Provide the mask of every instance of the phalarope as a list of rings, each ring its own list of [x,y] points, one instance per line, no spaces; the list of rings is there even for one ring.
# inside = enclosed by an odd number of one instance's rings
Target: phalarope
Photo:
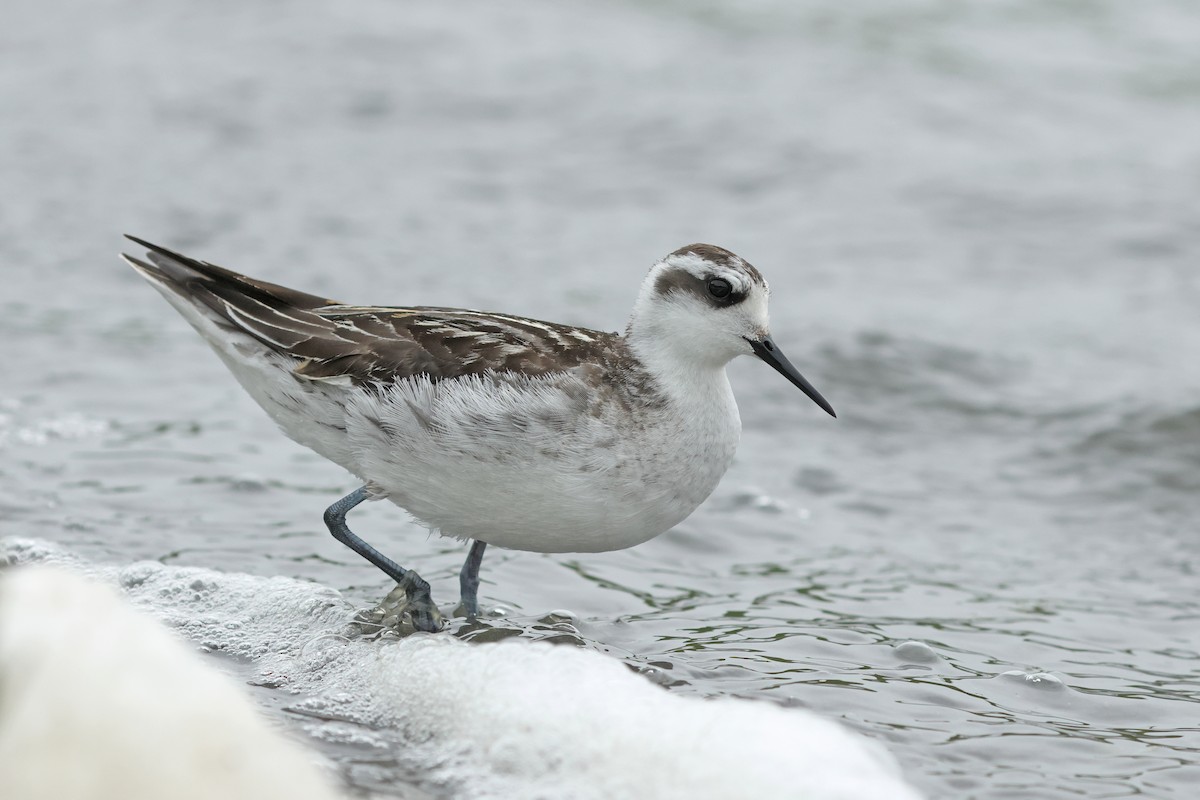
[[[706,244],[689,244],[655,263],[644,280],[624,335],[494,313],[449,308],[356,306],[266,283],[128,236],[148,250],[148,262],[124,254],[125,260],[154,285],[212,347],[248,393],[290,437],[357,475],[365,484],[325,510],[324,521],[334,537],[377,566],[404,589],[414,627],[432,632],[442,625],[427,582],[378,551],[347,528],[346,513],[366,499],[389,499],[432,530],[473,543],[460,575],[461,604],[466,615],[478,614],[479,569],[486,545],[541,552],[596,552],[626,548],[649,540],[684,520],[709,496],[733,460],[742,424],[724,367],[736,356],[753,354],[769,364],[832,416],[835,411],[774,344],[768,330],[768,286],[758,270],[726,249]]]

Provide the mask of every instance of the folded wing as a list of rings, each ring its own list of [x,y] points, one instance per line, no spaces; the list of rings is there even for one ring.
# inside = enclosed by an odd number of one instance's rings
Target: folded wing
[[[356,384],[388,383],[421,375],[435,381],[495,371],[539,375],[605,361],[619,339],[618,335],[500,314],[449,308],[353,306],[255,279],[200,261],[133,237],[127,237],[146,248],[149,262],[125,255],[125,259],[142,274],[205,310],[220,323],[251,336],[268,349],[294,359],[296,376],[319,381],[348,379]]]

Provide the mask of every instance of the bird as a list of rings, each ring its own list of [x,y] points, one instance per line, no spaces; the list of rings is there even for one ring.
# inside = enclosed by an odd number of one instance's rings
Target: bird
[[[125,237],[145,249],[145,259],[121,254],[188,321],[286,436],[346,469],[361,481],[359,488],[328,506],[322,519],[332,535],[395,580],[406,599],[404,609],[417,631],[438,631],[444,624],[427,582],[351,532],[347,513],[364,501],[387,499],[431,531],[471,543],[459,577],[460,609],[468,618],[478,615],[479,574],[486,547],[550,553],[613,551],[644,543],[682,522],[711,494],[734,460],[742,423],[725,366],[738,355],[756,355],[832,416],[835,410],[784,354],[769,334],[769,285],[757,269],[729,250],[703,242],[684,246],[655,262],[644,277],[624,333],[613,333],[499,313],[445,307],[350,305],[243,275],[129,235]]]

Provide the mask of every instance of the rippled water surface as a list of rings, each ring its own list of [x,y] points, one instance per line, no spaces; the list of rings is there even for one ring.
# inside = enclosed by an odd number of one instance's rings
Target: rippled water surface
[[[319,581],[366,607],[386,593],[386,579],[327,535],[320,511],[354,485],[347,474],[280,436],[186,324],[114,256],[126,230],[251,274],[348,301],[485,307],[618,330],[649,263],[687,241],[713,241],[744,255],[771,280],[773,336],[840,412],[832,421],[760,363],[731,367],[745,430],[737,462],[711,500],[676,530],[632,551],[582,556],[489,552],[481,594],[502,616],[464,636],[544,635],[551,610],[570,611],[569,635],[642,668],[677,692],[764,697],[814,708],[888,744],[913,782],[935,798],[1193,797],[1200,780],[1200,602],[1196,595],[1200,465],[1200,8],[1189,2],[715,2],[431,4],[213,3],[179,10],[122,0],[25,6],[0,32],[0,276],[0,533],[55,541],[90,561],[123,564],[141,559]],[[362,533],[433,582],[436,599],[451,601],[464,548],[432,537],[381,503],[355,516]],[[355,784],[390,791],[397,774],[363,776],[343,749],[323,743]]]

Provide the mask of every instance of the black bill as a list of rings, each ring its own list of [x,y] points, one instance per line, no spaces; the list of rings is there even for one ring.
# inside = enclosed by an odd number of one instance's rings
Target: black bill
[[[831,406],[821,395],[800,373],[791,363],[768,336],[760,340],[747,339],[757,356],[783,375],[793,384],[802,390],[805,394],[830,415],[836,418],[836,414]]]

